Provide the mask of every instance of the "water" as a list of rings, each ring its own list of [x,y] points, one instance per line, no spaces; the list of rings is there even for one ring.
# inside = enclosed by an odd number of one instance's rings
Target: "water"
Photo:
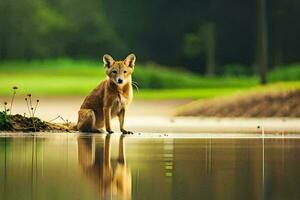
[[[126,137],[98,135],[54,134],[55,135],[17,136],[0,137],[0,199],[15,200],[76,199],[80,200],[107,199],[165,200],[172,199],[239,199],[273,199],[300,199],[300,139],[279,137],[262,139],[258,137],[251,138],[201,137],[186,138],[166,136],[162,137]]]

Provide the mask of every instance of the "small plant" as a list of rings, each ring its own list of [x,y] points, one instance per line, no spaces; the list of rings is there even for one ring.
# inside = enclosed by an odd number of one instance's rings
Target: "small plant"
[[[37,108],[38,105],[40,100],[38,99],[37,98],[36,103],[33,107],[32,101],[33,102],[32,96],[29,92],[29,94],[27,94],[27,98],[25,98],[26,104],[28,109],[29,115],[30,119],[31,117],[32,123],[32,124],[35,130],[36,130],[36,126],[35,122],[37,118],[36,119],[35,115]]]
[[[33,107],[32,100],[32,95],[30,94],[27,95],[28,98],[25,98],[26,104],[28,109],[29,117],[34,117],[37,109],[37,107],[40,101],[38,98],[36,101],[36,103]]]
[[[68,120],[65,120],[61,117],[59,116],[55,119],[59,118],[61,119],[66,123],[63,125],[59,125],[53,124],[49,122],[45,122],[35,116],[40,100],[36,98],[35,102],[31,94],[27,94],[25,98],[26,103],[28,110],[28,116],[27,113],[23,113],[23,115],[17,114],[12,115],[12,112],[14,100],[16,95],[16,90],[19,88],[15,86],[13,88],[13,93],[10,104],[6,102],[3,103],[4,107],[4,111],[0,111],[0,131],[19,131],[26,132],[49,131],[55,130],[60,131],[68,131],[72,129],[71,124]],[[9,108],[7,107],[10,106]]]
[[[1,111],[0,114],[0,130],[10,130],[12,125],[11,124],[10,117],[12,112],[14,100],[16,95],[16,90],[19,88],[15,86],[11,89],[13,89],[13,93],[9,108],[7,108],[8,104],[7,102],[4,102],[4,111]]]
[[[0,130],[9,130],[11,127],[9,116],[7,112],[10,110],[8,109],[7,108],[7,102],[4,102],[4,111],[1,111],[0,114]]]

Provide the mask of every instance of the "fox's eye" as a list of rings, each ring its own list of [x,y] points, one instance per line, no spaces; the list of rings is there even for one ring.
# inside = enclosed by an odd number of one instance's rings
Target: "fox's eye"
[[[124,71],[124,74],[128,73],[126,72],[128,71]]]
[[[118,72],[115,70],[113,70],[112,73],[116,74]]]

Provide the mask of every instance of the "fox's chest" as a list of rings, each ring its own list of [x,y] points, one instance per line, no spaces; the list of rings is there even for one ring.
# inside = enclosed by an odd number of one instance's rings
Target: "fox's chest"
[[[121,110],[122,109],[126,108],[129,102],[127,98],[126,98],[122,95],[118,95],[118,97],[114,99],[113,103],[112,104],[112,113],[119,113]]]

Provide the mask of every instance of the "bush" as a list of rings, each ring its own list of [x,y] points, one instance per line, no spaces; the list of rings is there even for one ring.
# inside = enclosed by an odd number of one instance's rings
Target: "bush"
[[[268,76],[268,80],[271,82],[282,81],[293,81],[300,80],[300,64],[294,64],[290,65],[280,66],[273,70],[269,72]]]
[[[0,114],[0,130],[8,130],[12,127],[11,126],[10,122],[9,117],[5,111],[1,111]]]
[[[167,69],[163,67],[154,65],[149,66],[147,65],[145,66],[137,66],[134,73],[133,78],[133,80],[137,82],[141,88],[171,88],[196,87],[199,83],[199,77],[190,73],[177,69]]]
[[[257,78],[253,77],[236,77],[232,76],[220,77],[207,77],[194,74],[190,72],[185,71],[178,68],[168,68],[160,66],[153,64],[150,65],[140,66],[136,67],[133,77],[133,81],[137,82],[140,88],[151,88],[149,89],[168,88],[214,88],[237,87],[247,87],[252,86],[257,84]]]
[[[247,76],[252,74],[252,71],[250,67],[248,67],[245,65],[237,63],[231,63],[233,64],[228,64],[224,66],[224,75],[227,76],[233,76],[237,77],[242,76]]]

